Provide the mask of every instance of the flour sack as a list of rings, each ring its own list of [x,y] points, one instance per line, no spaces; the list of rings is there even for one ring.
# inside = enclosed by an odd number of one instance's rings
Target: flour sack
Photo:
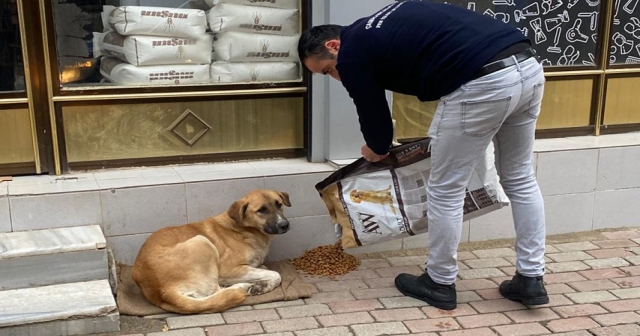
[[[123,35],[145,35],[174,37],[193,38],[197,39],[204,35],[207,28],[206,15],[203,10],[193,9],[183,9],[158,7],[126,6],[119,7],[103,6],[103,22],[105,21],[104,15],[108,24],[104,26],[106,30],[114,30]]]
[[[116,58],[108,57],[104,57],[101,62],[101,74],[107,79],[112,82],[124,85],[142,85],[146,84],[159,85],[164,85],[169,84],[173,85],[186,84],[203,84],[209,82],[209,69],[210,65],[165,65],[143,66],[138,67],[122,61]]]
[[[296,35],[299,31],[299,11],[296,9],[285,9],[249,6],[222,3],[212,8],[207,15],[209,26],[213,32],[224,32],[229,31],[248,32],[279,35]]]
[[[268,7],[274,8],[297,9],[299,8],[298,0],[203,0],[211,7],[220,4],[228,3],[233,4],[245,5],[249,6]]]
[[[214,43],[215,60],[219,61],[234,62],[298,62],[297,46],[299,35],[287,36],[234,32],[219,33]]]
[[[213,83],[238,83],[261,82],[270,82],[293,81],[297,80],[301,78],[298,64],[293,62],[271,62],[239,63],[213,62],[211,66],[210,76]]]

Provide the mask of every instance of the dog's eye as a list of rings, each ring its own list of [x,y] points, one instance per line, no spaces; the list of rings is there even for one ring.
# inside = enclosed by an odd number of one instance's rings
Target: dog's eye
[[[265,213],[267,212],[267,208],[264,206],[263,206],[257,211],[260,213]]]
[[[282,208],[283,204],[279,202],[276,202],[276,205],[278,209]]]

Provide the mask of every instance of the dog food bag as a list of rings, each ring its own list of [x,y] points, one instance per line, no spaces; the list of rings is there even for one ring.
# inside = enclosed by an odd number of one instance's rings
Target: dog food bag
[[[270,82],[293,81],[301,79],[300,69],[297,63],[291,62],[284,62],[280,63],[272,62],[240,63],[215,62],[211,64],[210,74],[212,83],[236,83],[259,82]]]
[[[211,53],[213,41],[213,36],[209,35],[204,35],[198,39],[179,38],[151,36],[123,36],[114,31],[106,33],[94,33],[94,57],[107,56],[112,56],[137,66],[156,65],[185,64],[211,64]]]
[[[226,32],[217,34],[213,44],[216,61],[237,62],[298,62],[297,46],[299,35],[291,36],[283,36],[251,33],[235,32]]]
[[[204,0],[211,8],[217,5],[226,3],[231,4],[235,4],[251,6],[264,7],[278,8],[291,9],[299,9],[299,0]]]
[[[134,85],[153,84],[157,85],[170,84],[174,85],[183,84],[201,84],[210,82],[209,71],[210,65],[206,64],[202,65],[170,65],[136,66],[112,57],[104,57],[101,61],[101,74],[109,81],[123,85]]]
[[[351,164],[340,169],[315,186],[326,205],[333,222],[337,225],[344,249],[368,245],[428,232],[426,184],[428,180],[431,163],[429,144],[430,138],[391,148],[389,157],[378,163],[370,163],[362,158]],[[487,149],[485,156],[474,172],[468,186],[464,206],[464,221],[469,220],[499,209],[508,205],[509,201],[500,184],[494,162],[494,148],[492,143]]]
[[[146,35],[170,37],[177,37],[198,39],[205,34],[207,27],[206,13],[202,10],[196,9],[187,9],[156,7],[130,6],[112,7],[114,6],[103,6],[103,23],[105,26],[105,30],[113,30],[122,35]]]
[[[209,26],[213,32],[237,31],[279,35],[296,35],[299,31],[299,15],[297,9],[284,9],[238,5],[223,3],[212,8],[207,15]]]

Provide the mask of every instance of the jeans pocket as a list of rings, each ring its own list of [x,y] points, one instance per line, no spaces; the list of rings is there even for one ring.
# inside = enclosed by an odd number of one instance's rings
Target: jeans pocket
[[[544,82],[534,85],[532,97],[529,103],[528,109],[527,109],[526,113],[530,118],[536,119],[539,117],[541,110],[541,105],[544,94]]]
[[[462,132],[467,135],[477,137],[484,137],[498,130],[505,118],[510,106],[511,96],[492,100],[472,101],[461,102],[462,126]]]

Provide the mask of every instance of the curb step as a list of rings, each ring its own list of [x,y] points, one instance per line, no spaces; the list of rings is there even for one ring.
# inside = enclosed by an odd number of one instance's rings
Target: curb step
[[[119,331],[119,317],[115,300],[108,280],[93,281],[10,290],[0,292],[0,336],[82,335],[97,333],[115,332]]]

